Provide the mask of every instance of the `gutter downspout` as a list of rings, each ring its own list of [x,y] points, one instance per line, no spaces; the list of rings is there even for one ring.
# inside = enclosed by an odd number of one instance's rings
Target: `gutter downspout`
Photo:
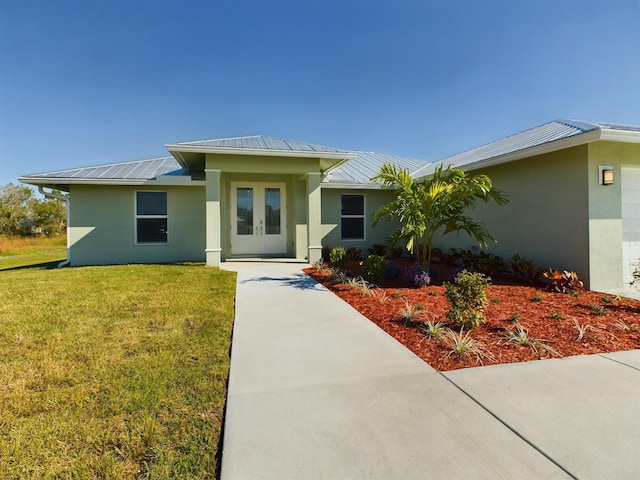
[[[67,259],[58,264],[56,268],[61,268],[65,266],[70,264],[70,237],[69,233],[70,223],[70,200],[69,196],[62,195],[56,194],[52,192],[45,192],[42,186],[38,186],[38,190],[43,196],[63,201],[66,203],[66,207],[67,223],[66,229],[67,245]]]

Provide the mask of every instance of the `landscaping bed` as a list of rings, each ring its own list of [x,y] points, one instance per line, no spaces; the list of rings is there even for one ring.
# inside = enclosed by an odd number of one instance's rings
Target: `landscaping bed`
[[[551,292],[542,287],[516,284],[511,277],[503,276],[495,278],[486,290],[487,303],[484,312],[486,319],[478,328],[462,331],[448,320],[447,313],[450,309],[442,279],[436,279],[428,286],[408,288],[395,281],[382,283],[381,288],[369,288],[364,284],[350,284],[332,274],[332,270],[311,267],[304,270],[438,371],[445,371],[474,366],[520,362],[541,359],[620,351],[640,348],[640,301],[584,290],[562,293]],[[457,354],[452,343],[453,333],[476,342],[474,348],[466,355]],[[426,335],[426,322],[442,322],[440,334],[450,329],[449,335],[432,338]],[[351,262],[345,267],[352,279],[360,274],[358,262]],[[403,312],[411,309],[413,318],[407,320]]]

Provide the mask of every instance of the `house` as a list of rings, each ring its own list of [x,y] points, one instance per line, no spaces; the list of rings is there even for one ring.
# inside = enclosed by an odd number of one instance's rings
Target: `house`
[[[275,256],[302,259],[312,262],[320,258],[323,245],[365,248],[384,241],[393,225],[383,223],[371,228],[371,214],[390,200],[392,194],[369,181],[385,161],[390,161],[420,177],[429,174],[437,163],[380,154],[336,149],[264,136],[251,136],[178,143],[165,145],[171,156],[114,164],[65,170],[22,176],[20,182],[69,192],[69,262],[74,265],[153,262],[204,261],[213,267],[230,258]],[[509,258],[515,251],[536,261],[579,272],[591,289],[621,288],[629,273],[629,266],[640,254],[640,128],[581,122],[556,121],[441,161],[470,171],[488,174],[511,199],[507,207],[480,206],[475,213],[500,242],[490,247],[492,252]],[[442,247],[470,245],[470,239],[447,236]]]
[[[263,136],[252,136],[180,143],[165,145],[171,156],[116,164],[57,171],[21,177],[19,181],[45,188],[53,188],[70,193],[69,256],[72,265],[148,262],[203,261],[215,267],[227,258],[271,256],[318,260],[324,244],[352,246],[364,249],[369,245],[383,242],[387,232],[371,229],[369,218],[371,213],[391,197],[368,181],[386,159],[412,171],[424,166],[427,162],[366,152],[354,152]]]

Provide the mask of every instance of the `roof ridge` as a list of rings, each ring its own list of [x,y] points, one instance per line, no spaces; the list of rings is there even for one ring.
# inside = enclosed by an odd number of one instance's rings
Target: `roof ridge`
[[[225,137],[211,138],[209,139],[193,140],[178,142],[175,143],[178,145],[187,143],[202,142],[216,141],[225,140],[231,140],[248,138],[252,138],[265,137],[265,135],[258,134],[254,135],[244,135]],[[277,137],[272,137],[275,138]]]
[[[600,124],[596,122],[592,122],[579,120],[567,119],[559,119],[554,121],[570,127],[576,128],[585,132],[595,130],[601,128]]]

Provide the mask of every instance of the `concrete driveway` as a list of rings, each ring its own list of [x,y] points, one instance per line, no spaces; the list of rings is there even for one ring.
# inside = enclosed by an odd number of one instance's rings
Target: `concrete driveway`
[[[224,268],[239,272],[221,471],[221,479],[533,479],[578,478],[609,479],[640,478],[640,350],[626,352],[467,369],[440,374],[344,302],[301,272],[304,264],[226,262]]]

